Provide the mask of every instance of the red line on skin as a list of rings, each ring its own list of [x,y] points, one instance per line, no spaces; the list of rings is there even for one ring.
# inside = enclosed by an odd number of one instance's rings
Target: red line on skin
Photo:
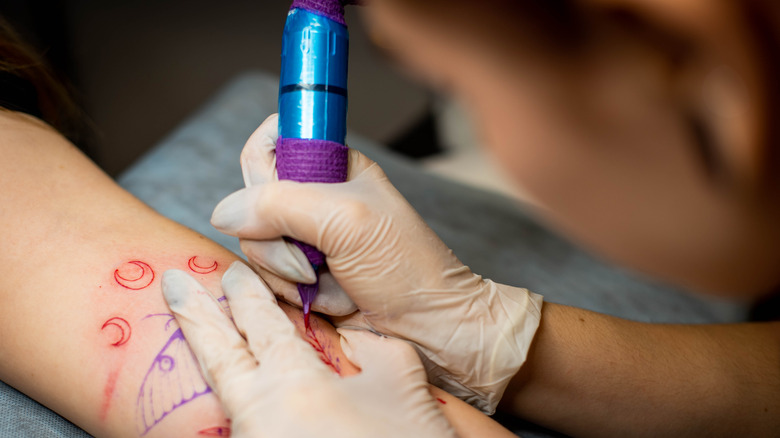
[[[447,402],[446,401],[442,399],[437,397],[436,399],[438,399],[436,400],[442,404],[447,404]]]
[[[103,401],[100,410],[99,416],[101,421],[103,421],[106,419],[116,387],[116,384],[120,370],[121,366],[120,364],[120,368],[115,369],[110,372],[106,383],[104,387],[103,394]]]
[[[207,274],[216,271],[218,267],[218,264],[216,260],[209,266],[202,266],[197,264],[196,261],[197,256],[192,256],[188,261],[188,267],[194,272],[201,274]]]
[[[148,264],[144,262],[135,260],[127,262],[123,266],[131,264],[136,266],[142,270],[136,278],[129,278],[125,277],[126,273],[120,274],[120,270],[116,269],[114,273],[114,278],[118,284],[128,289],[135,290],[139,290],[148,287],[154,280],[155,276],[154,272]]]
[[[333,363],[327,355],[311,327],[306,330],[307,337],[310,344],[319,354],[320,360],[329,367],[337,374],[341,375],[340,367]]]
[[[229,437],[231,433],[230,427],[224,426],[217,426],[209,428],[198,431],[198,435],[213,436],[225,437]]]

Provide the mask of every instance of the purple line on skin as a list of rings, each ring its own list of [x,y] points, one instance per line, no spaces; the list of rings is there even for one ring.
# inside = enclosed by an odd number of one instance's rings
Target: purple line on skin
[[[230,320],[233,321],[233,318],[231,308],[226,296],[222,296],[222,297],[217,298],[217,302],[221,307],[223,311]]]
[[[163,316],[165,316],[169,318],[165,325],[165,330],[169,330],[171,323],[175,323],[175,316],[169,313],[159,313],[157,314],[149,314],[145,316],[142,320],[145,320],[152,317]]]
[[[203,395],[208,394],[211,390],[201,375],[196,358],[186,342],[181,329],[177,329],[171,336],[155,358],[145,376],[138,395],[136,408],[137,428],[140,434],[144,435],[174,410]]]

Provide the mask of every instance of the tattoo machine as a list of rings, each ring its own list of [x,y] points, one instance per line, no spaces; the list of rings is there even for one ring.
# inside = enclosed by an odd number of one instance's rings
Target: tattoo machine
[[[302,182],[335,183],[346,181],[348,166],[348,149],[345,145],[347,102],[348,33],[344,17],[344,5],[349,2],[337,0],[294,0],[288,14],[283,34],[279,96],[279,135],[276,151],[276,166],[279,179]],[[325,256],[315,247],[290,239],[307,257],[313,267],[318,279],[314,284],[298,284],[298,290],[302,301],[305,323],[308,330],[311,305],[318,291],[320,269],[325,265]]]

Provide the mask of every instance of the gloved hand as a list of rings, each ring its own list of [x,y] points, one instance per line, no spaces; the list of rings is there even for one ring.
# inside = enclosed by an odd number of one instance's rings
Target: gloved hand
[[[239,239],[242,252],[248,257],[249,261],[271,287],[275,294],[279,295],[288,302],[301,308],[302,304],[296,283],[300,282],[310,284],[316,281],[315,273],[309,261],[300,249],[293,244],[278,237],[273,239],[257,240],[246,238]],[[267,118],[249,139],[241,155],[241,165],[243,177],[246,187],[263,184],[277,180],[275,158],[278,122],[278,114],[273,114]],[[327,266],[319,270],[320,289],[311,307],[314,311],[336,316],[350,315],[358,308],[337,284],[328,271]],[[282,278],[273,274],[278,273]]]
[[[422,354],[430,382],[488,413],[493,412],[509,382],[523,364],[540,319],[542,297],[526,290],[498,284],[484,279],[462,264],[426,224],[392,185],[377,164],[356,151],[350,151],[348,182],[336,184],[303,184],[290,181],[274,181],[273,152],[277,136],[277,120],[272,116],[257,129],[244,150],[243,172],[259,183],[230,195],[218,205],[211,222],[220,231],[246,239],[267,240],[288,236],[315,246],[325,254],[330,273],[356,304],[369,327],[377,332],[413,342]],[[291,274],[293,269],[277,269],[274,261],[262,258],[269,253],[248,253],[250,259],[293,281],[307,280]],[[331,286],[325,281],[321,288]]]
[[[324,365],[311,346],[298,335],[293,324],[278,306],[273,295],[254,272],[241,262],[236,262],[223,274],[222,285],[234,318],[235,326],[203,286],[183,271],[171,270],[164,273],[162,281],[163,293],[200,365],[205,378],[220,399],[231,423],[233,437],[383,437],[454,437],[455,433],[427,389],[425,371],[414,349],[402,341],[380,337],[367,331],[341,330],[342,347],[349,359],[362,368],[360,375],[341,378]]]

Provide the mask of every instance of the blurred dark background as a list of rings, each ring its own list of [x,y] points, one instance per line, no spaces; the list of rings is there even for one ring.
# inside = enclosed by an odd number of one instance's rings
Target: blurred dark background
[[[279,74],[282,29],[291,0],[233,0],[222,2],[199,0],[135,1],[119,0],[1,0],[0,12],[24,37],[42,52],[60,76],[72,84],[77,99],[95,126],[95,136],[84,149],[109,174],[116,175],[161,139],[232,78],[245,71],[258,70]],[[348,7],[347,16],[351,37],[349,86],[350,94],[348,127],[353,131],[414,155],[426,155],[426,148],[436,149],[431,95],[390,65],[371,44],[357,10]],[[257,114],[258,125],[268,114]]]

